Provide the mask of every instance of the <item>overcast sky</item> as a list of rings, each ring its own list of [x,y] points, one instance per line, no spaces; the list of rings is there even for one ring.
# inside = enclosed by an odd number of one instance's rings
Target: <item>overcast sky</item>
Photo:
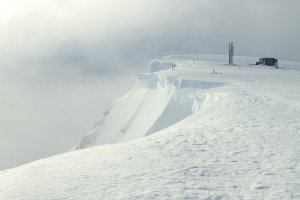
[[[66,151],[74,146],[82,134],[92,127],[93,123],[101,117],[101,113],[110,102],[121,95],[134,84],[131,73],[146,71],[150,60],[165,54],[226,54],[228,42],[233,41],[236,47],[235,54],[246,56],[271,56],[287,60],[300,60],[300,25],[298,27],[300,0],[250,0],[246,1],[236,0],[92,0],[0,0],[0,111],[0,169],[11,167],[47,156]]]

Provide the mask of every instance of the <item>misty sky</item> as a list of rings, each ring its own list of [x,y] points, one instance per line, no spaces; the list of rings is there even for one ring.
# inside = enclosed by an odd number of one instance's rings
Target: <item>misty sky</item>
[[[151,59],[167,54],[226,54],[228,42],[233,41],[236,47],[236,54],[247,56],[271,56],[287,60],[300,60],[300,26],[298,26],[300,1],[296,0],[225,0],[97,0],[0,0],[0,130],[0,170],[22,164],[40,158],[67,151],[75,145],[82,134],[88,131],[101,116],[103,111],[112,100],[120,96],[135,83],[130,74],[138,72],[145,72]]]

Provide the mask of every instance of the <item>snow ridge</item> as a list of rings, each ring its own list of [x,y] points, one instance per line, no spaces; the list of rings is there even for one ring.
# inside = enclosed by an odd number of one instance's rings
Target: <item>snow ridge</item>
[[[129,141],[149,135],[168,127],[193,114],[193,105],[195,100],[191,94],[202,89],[204,89],[221,86],[224,84],[219,83],[203,82],[191,79],[185,79],[179,76],[167,74],[155,73],[136,74],[135,77],[137,81],[136,87],[112,104],[109,109],[105,111],[102,119],[96,123],[94,128],[82,138],[76,149],[80,149],[96,145],[115,143]],[[198,98],[198,104],[201,104]]]

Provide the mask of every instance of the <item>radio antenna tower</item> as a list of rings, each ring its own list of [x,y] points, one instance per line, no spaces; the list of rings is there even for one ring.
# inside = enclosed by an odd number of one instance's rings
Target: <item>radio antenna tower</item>
[[[229,64],[231,64],[232,66],[233,62],[234,50],[233,42],[229,43]]]

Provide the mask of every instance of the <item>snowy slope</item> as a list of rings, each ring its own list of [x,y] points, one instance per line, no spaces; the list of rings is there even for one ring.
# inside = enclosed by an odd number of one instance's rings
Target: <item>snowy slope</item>
[[[111,109],[106,114],[104,121],[100,121],[93,134],[89,134],[86,138],[92,143],[84,143],[88,146],[95,144],[121,142],[84,149],[41,160],[16,168],[0,172],[0,199],[300,199],[300,85],[300,62],[280,62],[280,66],[285,66],[285,70],[276,70],[268,67],[249,65],[255,62],[255,58],[240,57],[236,59],[237,66],[227,66],[225,56],[202,55],[193,63],[197,56],[171,56],[162,58],[159,62],[175,62],[177,66],[176,71],[167,70],[138,76],[139,85],[112,105]],[[118,131],[121,127],[126,127],[123,136]],[[116,129],[112,129],[109,123],[114,123]],[[162,129],[161,131],[151,134],[156,129]],[[107,130],[112,131],[112,136],[106,133]],[[136,118],[142,115],[145,119]]]
[[[96,123],[94,128],[86,135],[82,139],[76,149],[80,149],[96,145],[106,144],[129,141],[146,136],[168,127],[177,122],[192,114],[192,109],[194,101],[189,95],[201,89],[205,89],[223,85],[222,83],[208,82],[204,82],[188,77],[181,77],[180,74],[174,74],[150,73],[134,75],[137,81],[137,86],[124,96],[112,104],[104,113],[103,119],[102,119]],[[157,71],[159,68],[155,67]]]

